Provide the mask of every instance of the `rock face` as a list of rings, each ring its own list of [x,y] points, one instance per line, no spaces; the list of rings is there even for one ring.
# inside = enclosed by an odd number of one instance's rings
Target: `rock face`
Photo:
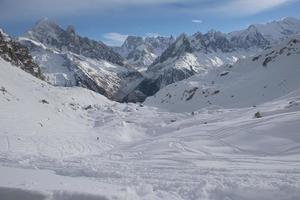
[[[47,19],[42,19],[23,37],[18,38],[20,42],[29,48],[31,54],[36,62],[41,66],[42,72],[45,76],[46,80],[53,85],[69,87],[74,86],[78,86],[87,88],[104,95],[113,100],[122,101],[125,96],[143,80],[143,76],[137,71],[128,65],[122,57],[111,49],[101,42],[94,41],[77,35],[73,26],[68,26],[65,30],[53,22]]]
[[[124,57],[127,61],[137,69],[142,71],[143,70],[147,67],[152,64],[154,60],[164,52],[169,46],[170,45],[175,41],[173,37],[160,37],[162,36],[154,37],[148,37],[144,38],[136,36],[128,36],[127,38],[121,47],[113,47],[114,51],[118,53]]]
[[[12,39],[5,33],[0,29],[0,57],[27,72],[38,78],[42,79],[44,78],[41,73],[41,71],[39,67],[33,60],[27,48],[19,43],[19,42]]]

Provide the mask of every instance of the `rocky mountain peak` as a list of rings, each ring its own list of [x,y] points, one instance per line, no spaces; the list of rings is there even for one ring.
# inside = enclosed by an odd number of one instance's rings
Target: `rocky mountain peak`
[[[69,25],[66,30],[69,35],[75,36],[76,35],[75,32],[75,27],[73,25]]]
[[[254,25],[250,25],[247,29],[248,32],[258,32],[258,30],[256,26]]]
[[[214,30],[210,30],[210,31],[204,34],[200,32],[198,32],[195,34],[190,38],[192,46],[193,46],[194,50],[199,52],[200,51],[204,53],[209,53],[221,51],[224,52],[229,52],[233,51],[233,47],[228,39],[227,35],[219,31]]]
[[[53,38],[53,39],[63,31],[63,29],[53,21],[52,21],[47,18],[43,18],[36,22],[32,29],[27,32],[26,36],[39,40],[48,39]]]
[[[262,34],[268,41],[272,43],[276,43],[280,42],[290,36],[300,33],[300,20],[292,17],[287,17],[280,20],[276,21],[269,22],[265,24],[255,24],[254,26],[257,28],[258,32]]]
[[[191,44],[187,35],[183,33],[177,38],[175,42],[170,45],[162,54],[161,56],[156,59],[152,65],[152,66],[158,64],[158,63],[162,63],[170,58],[175,58],[175,57],[179,58],[182,54],[187,53],[192,53],[193,51],[193,47],[192,49]]]
[[[214,29],[211,29],[205,34],[211,37],[214,37],[216,35],[220,35],[223,33],[219,31]]]
[[[131,50],[143,44],[144,41],[142,37],[136,36],[128,36],[122,46],[122,47],[126,47],[127,49]]]
[[[155,37],[147,37],[145,38],[145,42],[149,43],[155,48],[157,48],[161,46],[162,45],[164,45],[169,44],[174,42],[175,40],[173,36],[167,37],[162,36],[159,36]]]
[[[36,22],[34,27],[36,28],[49,27],[58,27],[58,25],[53,21],[46,17],[44,18],[43,18],[39,20]]]
[[[292,17],[284,17],[282,20],[283,22],[288,23],[300,23],[300,20],[296,18]]]
[[[145,68],[152,64],[154,60],[164,52],[170,45],[172,43],[175,41],[173,37],[166,37],[162,36],[152,37],[145,37],[145,38],[138,36],[128,36],[127,38],[121,47],[113,47],[113,50],[123,56],[123,58],[127,59],[129,63],[137,69],[142,70],[147,69]]]
[[[247,49],[245,50],[252,48],[262,48],[266,47],[270,43],[259,31],[256,25],[250,25],[247,29],[229,34],[232,45],[236,48],[241,49]]]
[[[77,35],[73,26],[68,26],[66,30],[62,28],[54,22],[46,18],[38,21],[35,25],[25,36],[30,39],[37,41],[51,48],[55,48],[59,50],[66,50],[76,54],[81,55],[94,59],[101,60],[105,60],[118,65],[124,65],[124,59],[117,53],[116,53],[110,48],[103,43],[83,37]]]
[[[149,50],[157,56],[160,56],[171,44],[175,42],[175,40],[173,36],[168,37],[162,36],[158,36],[154,37],[147,37],[145,38],[145,42],[148,47]]]

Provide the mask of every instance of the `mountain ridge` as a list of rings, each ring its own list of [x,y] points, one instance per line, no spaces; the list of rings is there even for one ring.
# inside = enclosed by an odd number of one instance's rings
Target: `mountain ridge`
[[[269,49],[267,49],[257,55],[243,59],[232,65],[226,65],[219,68],[206,74],[197,74],[187,79],[170,85],[162,89],[152,97],[146,99],[145,105],[157,106],[172,111],[194,111],[192,110],[213,106],[225,108],[254,106],[285,95],[299,88],[300,83],[298,77],[299,71],[298,66],[300,55],[300,35],[291,36],[291,37]]]
[[[300,20],[293,18],[286,18],[279,21],[275,21],[264,24],[254,24],[243,30],[224,33],[212,29],[206,33],[198,32],[190,36],[185,34],[180,35],[176,40],[172,37],[147,37],[129,36],[121,47],[111,48],[100,42],[76,35],[75,26],[69,26],[64,29],[49,19],[41,19],[35,25],[25,36],[19,38],[19,42],[27,47],[34,60],[40,67],[47,81],[56,86],[79,86],[88,88],[117,101],[143,101],[146,97],[154,95],[158,91],[168,85],[188,78],[199,73],[205,73],[227,64],[231,65],[240,59],[252,56],[281,41],[290,35],[300,32]],[[269,35],[270,29],[274,31]]]
[[[300,20],[292,18],[287,18],[282,20],[263,25],[251,25],[247,28],[243,30],[227,33],[223,33],[219,31],[212,30],[204,34],[199,32],[189,36],[182,34],[179,38],[184,37],[186,42],[180,42],[178,39],[163,52],[148,68],[145,75],[148,78],[136,88],[144,93],[148,89],[144,87],[151,87],[150,92],[145,93],[145,96],[151,96],[164,87],[175,82],[180,81],[200,72],[206,72],[227,64],[231,65],[240,59],[255,55],[256,54],[273,45],[275,45],[287,37],[300,32]],[[180,53],[181,56],[174,57],[172,51],[174,48],[174,44],[179,49],[183,49]],[[269,27],[273,28],[272,38],[266,37]],[[287,31],[282,32],[283,29]]]
[[[47,19],[42,19],[36,23],[34,27],[27,32],[24,37],[19,37],[19,42],[28,47],[34,59],[40,66],[48,82],[56,86],[63,86],[67,87],[78,86],[87,88],[99,93],[113,100],[120,101],[127,95],[126,92],[131,90],[130,87],[134,87],[144,78],[141,74],[125,62],[125,60],[118,54],[112,51],[112,49],[101,42],[99,42],[77,35],[73,26],[68,26],[65,30],[54,22]]]
[[[152,37],[129,36],[128,36],[122,45],[123,46],[117,47],[113,47],[113,50],[118,53],[137,69],[141,71],[145,70],[148,66],[152,64],[154,60],[164,52],[168,47],[170,45],[174,42],[174,40],[173,36],[167,37],[162,36]]]

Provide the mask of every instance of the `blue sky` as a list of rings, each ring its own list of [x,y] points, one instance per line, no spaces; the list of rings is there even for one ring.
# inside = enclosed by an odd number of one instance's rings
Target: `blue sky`
[[[21,35],[32,26],[39,19],[43,17],[48,17],[64,27],[69,24],[73,24],[80,35],[86,36],[97,40],[101,40],[111,45],[119,45],[123,42],[127,35],[137,35],[141,36],[154,35],[161,35],[165,36],[172,35],[176,36],[183,32],[190,34],[198,31],[205,32],[211,29],[215,29],[225,32],[246,28],[249,25],[255,23],[263,23],[274,20],[277,20],[287,16],[295,17],[300,19],[300,0],[20,0],[0,0],[0,27],[9,33],[15,36]]]

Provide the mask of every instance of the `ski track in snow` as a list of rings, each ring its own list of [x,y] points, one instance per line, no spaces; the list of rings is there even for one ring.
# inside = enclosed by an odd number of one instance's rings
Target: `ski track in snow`
[[[254,128],[264,124],[270,125],[280,118],[287,118],[300,119],[300,113],[294,112],[274,115],[261,119],[252,119],[253,109],[221,110],[211,114],[200,113],[194,116],[188,113],[182,114],[161,112],[149,107],[139,108],[134,105],[129,105],[130,112],[120,112],[121,108],[117,108],[111,113],[96,111],[90,114],[95,119],[93,131],[99,135],[98,144],[90,143],[75,137],[68,138],[69,133],[64,133],[60,136],[67,138],[54,139],[54,148],[58,151],[57,155],[47,157],[47,146],[52,146],[53,138],[47,144],[48,138],[31,139],[25,140],[24,149],[28,145],[37,145],[37,152],[35,156],[17,153],[15,157],[9,144],[18,146],[16,140],[7,135],[7,149],[1,152],[1,162],[3,166],[54,170],[59,175],[70,177],[88,177],[97,182],[121,186],[125,185],[140,188],[136,190],[138,198],[143,199],[143,195],[139,194],[144,192],[145,198],[152,199],[152,193],[159,196],[159,191],[166,191],[170,196],[164,198],[174,199],[173,193],[179,199],[230,199],[247,199],[249,195],[253,197],[248,199],[264,198],[269,199],[280,197],[280,199],[298,199],[300,192],[299,188],[300,182],[299,145],[289,149],[272,153],[244,149],[225,140],[237,134],[240,134],[250,131]],[[114,130],[118,133],[125,130],[129,138],[115,137]],[[129,135],[136,130],[144,130],[142,135]],[[97,148],[99,154],[92,150]],[[85,156],[75,156],[78,154],[85,154]],[[200,123],[208,120],[207,124]],[[236,133],[237,129],[243,133]],[[295,155],[289,151],[296,151]]]

